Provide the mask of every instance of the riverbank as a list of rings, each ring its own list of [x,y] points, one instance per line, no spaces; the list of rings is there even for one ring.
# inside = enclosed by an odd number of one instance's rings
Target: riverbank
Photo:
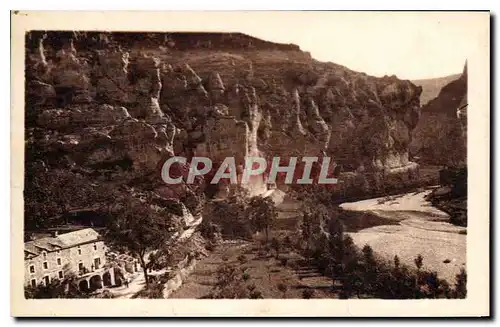
[[[432,206],[425,198],[432,190],[426,190],[421,192],[415,192],[348,203],[343,203],[339,207],[344,210],[361,214],[369,213],[389,220],[394,223],[375,226],[348,233],[353,239],[356,245],[361,247],[366,244],[370,245],[377,254],[388,261],[393,261],[395,254],[400,258],[401,262],[414,267],[414,258],[420,254],[424,259],[424,269],[438,272],[439,276],[451,283],[455,283],[455,277],[466,264],[466,228],[453,225],[448,222],[449,215]]]

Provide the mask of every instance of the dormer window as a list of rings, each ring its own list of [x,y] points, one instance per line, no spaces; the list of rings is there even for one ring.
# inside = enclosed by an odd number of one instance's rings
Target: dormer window
[[[82,254],[80,246],[78,246],[78,255],[81,255]]]

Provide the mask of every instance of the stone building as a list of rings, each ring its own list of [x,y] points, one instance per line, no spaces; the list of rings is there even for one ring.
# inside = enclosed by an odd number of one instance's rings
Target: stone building
[[[115,284],[114,269],[109,269],[106,265],[106,254],[107,248],[100,236],[98,232],[91,228],[87,228],[76,231],[62,234],[54,233],[53,237],[46,237],[25,242],[24,247],[25,277],[25,285],[29,286],[48,285],[53,279],[63,279],[67,273],[74,273],[79,279],[79,285],[81,289],[94,289],[103,288],[103,282],[105,286],[110,286]]]

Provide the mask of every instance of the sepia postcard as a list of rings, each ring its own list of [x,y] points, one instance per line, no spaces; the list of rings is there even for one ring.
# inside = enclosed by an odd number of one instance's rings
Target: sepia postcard
[[[192,12],[11,12],[12,75],[11,132],[11,296],[13,317],[54,316],[170,317],[174,316],[489,317],[490,311],[489,149],[490,145],[490,12],[338,12],[334,11]]]

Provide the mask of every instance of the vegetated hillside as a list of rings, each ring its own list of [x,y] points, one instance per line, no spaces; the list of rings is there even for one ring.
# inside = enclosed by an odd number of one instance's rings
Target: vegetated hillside
[[[451,75],[437,78],[424,79],[412,80],[415,85],[422,87],[422,92],[420,97],[421,105],[423,106],[433,99],[439,95],[439,93],[444,86],[457,79],[460,78],[461,74],[455,74]]]
[[[420,157],[420,161],[426,163],[439,165],[460,166],[466,164],[467,152],[466,146],[467,132],[467,65],[460,77],[444,86],[437,97],[421,108],[421,117],[414,131],[411,146],[411,151],[413,155]],[[460,109],[460,113],[456,112]]]
[[[158,169],[169,156],[207,156],[218,162],[227,156],[235,156],[239,164],[248,155],[268,156],[317,155],[323,150],[350,170],[390,172],[409,168],[408,153],[411,132],[418,122],[421,88],[392,76],[376,78],[333,63],[318,62],[296,45],[276,44],[238,33],[120,33],[35,31],[26,34],[26,186],[25,190],[26,218],[29,226],[39,226],[45,218],[81,208],[103,211],[120,196],[143,196],[163,204],[165,199],[184,203],[190,209],[196,209],[204,189],[185,185],[167,185],[162,182]],[[264,184],[250,186],[255,194],[266,189]]]

